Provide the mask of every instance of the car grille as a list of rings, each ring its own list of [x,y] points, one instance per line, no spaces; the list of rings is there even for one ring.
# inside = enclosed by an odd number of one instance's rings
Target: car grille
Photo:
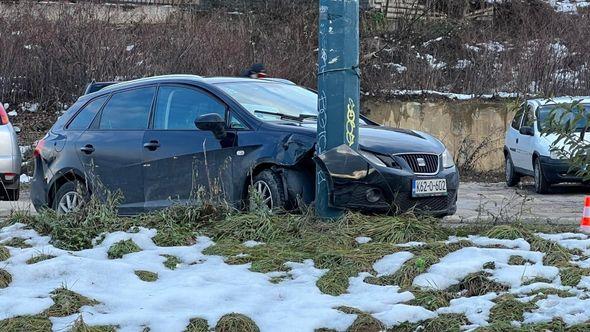
[[[419,154],[403,154],[398,156],[405,160],[415,174],[436,174],[439,169],[439,156],[431,154]],[[420,163],[423,159],[424,163]]]

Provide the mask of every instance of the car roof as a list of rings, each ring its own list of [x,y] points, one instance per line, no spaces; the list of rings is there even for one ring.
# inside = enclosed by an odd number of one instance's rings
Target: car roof
[[[256,82],[279,83],[292,85],[296,84],[286,79],[274,78],[265,78],[257,79],[242,77],[204,77],[196,75],[186,74],[173,74],[171,75],[165,75],[155,76],[120,82],[108,85],[95,92],[82,96],[84,99],[125,88],[148,83],[175,82],[183,81],[184,82],[201,82],[211,84],[234,83],[251,83]]]
[[[566,104],[570,104],[576,102],[583,104],[590,104],[590,96],[563,96],[559,97],[549,98],[544,98],[532,99],[528,100],[528,103],[536,107],[551,105]]]

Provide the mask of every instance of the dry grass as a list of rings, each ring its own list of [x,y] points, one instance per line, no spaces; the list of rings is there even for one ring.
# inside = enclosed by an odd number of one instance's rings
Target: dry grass
[[[227,314],[221,317],[216,326],[215,329],[216,332],[238,332],[236,331],[245,332],[260,332],[258,327],[253,320],[241,314],[235,313],[230,313],[232,314]]]

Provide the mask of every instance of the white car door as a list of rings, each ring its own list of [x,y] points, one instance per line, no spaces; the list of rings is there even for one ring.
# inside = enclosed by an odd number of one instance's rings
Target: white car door
[[[519,164],[516,166],[530,172],[534,171],[532,162],[533,156],[533,151],[535,135],[537,135],[535,125],[536,119],[533,106],[527,106],[518,135],[517,142],[516,153],[518,162],[514,162]]]
[[[511,124],[507,131],[505,139],[505,144],[512,159],[514,166],[518,167],[517,162],[518,157],[517,154],[517,145],[519,138],[519,131],[521,124],[525,108],[524,104],[519,107]]]

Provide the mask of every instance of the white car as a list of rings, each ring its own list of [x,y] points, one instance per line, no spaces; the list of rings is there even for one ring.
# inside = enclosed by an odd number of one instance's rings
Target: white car
[[[7,114],[2,104],[0,102],[0,200],[18,201],[19,197],[20,189],[20,176],[22,159],[20,149],[17,140],[16,130],[11,124]]]
[[[504,148],[506,180],[508,186],[516,186],[523,175],[533,176],[535,181],[535,192],[542,194],[547,193],[552,184],[568,182],[582,182],[582,178],[570,171],[570,164],[568,160],[564,160],[558,153],[552,151],[552,146],[557,139],[557,134],[541,135],[542,127],[546,120],[554,110],[558,109],[558,105],[578,102],[585,107],[586,112],[590,113],[590,97],[561,97],[552,99],[535,99],[529,100],[520,106],[506,134]],[[578,123],[577,127],[582,131],[586,123]],[[585,141],[590,142],[590,134],[586,136]]]

